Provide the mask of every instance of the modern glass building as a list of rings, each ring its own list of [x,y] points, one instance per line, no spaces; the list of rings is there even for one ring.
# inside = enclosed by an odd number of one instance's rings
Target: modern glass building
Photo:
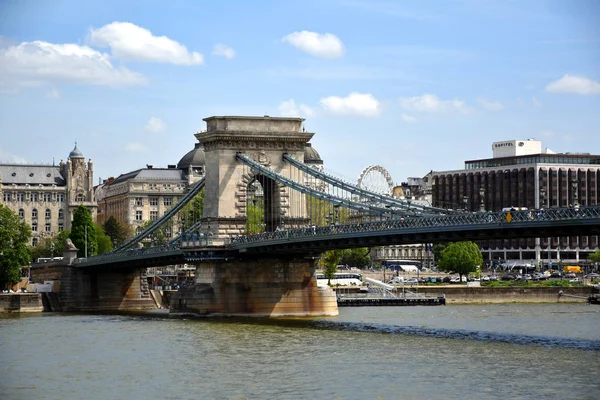
[[[595,155],[576,153],[554,153],[548,149],[542,150],[541,141],[531,140],[514,140],[492,143],[493,157],[488,159],[465,161],[465,168],[459,171],[432,171],[432,202],[434,206],[473,211],[487,210],[498,211],[508,207],[524,207],[531,209],[556,207],[599,205],[600,155]],[[480,243],[484,257],[490,264],[507,260],[535,261],[539,265],[572,263],[586,264],[588,254],[598,251],[598,236],[576,236],[570,237],[484,241]]]

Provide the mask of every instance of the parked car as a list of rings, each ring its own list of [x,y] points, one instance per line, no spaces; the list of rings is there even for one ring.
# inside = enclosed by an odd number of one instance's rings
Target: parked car
[[[571,279],[576,278],[576,274],[571,272],[572,273],[568,273],[564,275],[564,278],[569,279]]]
[[[582,283],[582,280],[576,277],[571,279],[570,278],[569,282],[574,283]]]
[[[555,278],[560,278],[562,275],[560,271],[553,271],[550,276],[550,277]]]
[[[583,277],[583,278],[588,279],[596,279],[600,278],[600,274],[596,273],[590,273],[584,276]]]
[[[405,281],[405,284],[418,284],[419,282],[419,280],[418,279],[413,277],[414,278],[410,278]]]

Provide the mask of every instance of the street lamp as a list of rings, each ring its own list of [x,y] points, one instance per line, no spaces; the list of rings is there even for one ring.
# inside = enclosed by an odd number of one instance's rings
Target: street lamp
[[[484,200],[485,194],[485,189],[482,187],[479,188],[480,204],[479,211],[482,212],[486,211],[485,210]]]
[[[541,188],[540,191],[540,195],[541,201],[539,207],[541,208],[545,207],[546,203],[546,190],[543,188]]]

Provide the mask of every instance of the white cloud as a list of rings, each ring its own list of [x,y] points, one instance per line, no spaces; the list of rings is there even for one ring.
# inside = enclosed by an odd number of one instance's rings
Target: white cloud
[[[73,82],[83,84],[117,87],[145,84],[146,80],[143,76],[124,67],[115,68],[112,64],[108,55],[97,51],[87,46],[82,46],[75,44],[55,44],[42,41],[35,41],[31,42],[25,42],[0,50],[0,75],[13,85],[26,86],[32,86],[50,82]]]
[[[335,115],[355,115],[367,117],[374,117],[379,116],[381,111],[380,106],[380,101],[370,94],[364,94],[353,92],[346,97],[342,97],[332,96],[320,99],[321,106],[328,112]]]
[[[545,89],[547,92],[558,93],[570,93],[582,95],[595,94],[600,94],[600,83],[597,82],[582,76],[573,76],[566,74],[563,77],[548,84]]]
[[[310,117],[314,115],[315,111],[310,107],[301,103],[298,107],[294,100],[290,99],[289,101],[283,101],[278,108],[280,116],[299,117],[297,116],[306,117]]]
[[[335,35],[330,33],[321,34],[314,32],[304,31],[290,33],[281,39],[282,41],[288,43],[302,51],[316,57],[330,59],[343,57],[344,52],[344,46],[340,39]]]
[[[412,123],[417,122],[417,118],[416,118],[413,116],[406,114],[402,113],[400,117],[401,117],[402,120],[408,123]]]
[[[140,143],[134,142],[130,142],[125,146],[125,150],[128,152],[135,153],[146,152],[148,149],[145,145]]]
[[[28,161],[24,158],[20,156],[9,153],[2,148],[0,146],[0,161],[2,161],[10,163],[23,164],[28,163]]]
[[[60,92],[54,88],[52,89],[46,93],[46,96],[47,98],[56,99],[60,98]]]
[[[223,56],[228,59],[232,59],[235,57],[236,53],[234,49],[224,44],[218,43],[220,44],[215,44],[213,48],[212,54],[220,56]]]
[[[477,101],[480,105],[482,107],[488,110],[494,111],[498,111],[503,109],[504,107],[501,103],[497,101],[493,101],[482,98],[478,98]]]
[[[151,117],[146,124],[145,129],[150,132],[156,133],[164,131],[167,127],[165,123],[159,118],[155,117]]]
[[[165,36],[154,36],[151,31],[128,22],[114,22],[97,29],[91,29],[90,34],[90,42],[95,45],[103,47],[108,46],[111,50],[111,55],[115,58],[126,60],[148,62],[170,63],[180,65],[201,65],[204,61],[203,55],[197,52],[189,52],[185,46]]]
[[[463,101],[459,99],[447,100],[441,100],[436,95],[430,94],[423,94],[425,95],[408,98],[401,98],[400,101],[402,107],[407,110],[422,112],[453,112],[468,113],[470,110]]]
[[[538,108],[542,107],[542,102],[539,100],[534,96],[532,96],[532,105],[537,108]]]

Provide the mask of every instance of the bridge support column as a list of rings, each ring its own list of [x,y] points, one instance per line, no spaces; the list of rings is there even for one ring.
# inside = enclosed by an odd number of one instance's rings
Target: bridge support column
[[[263,259],[261,260],[239,260],[226,262],[218,261],[204,262],[196,267],[196,284],[181,288],[171,299],[170,308],[170,315],[227,316],[292,317],[338,316],[337,300],[334,291],[328,287],[316,287],[314,260],[298,260],[294,261],[284,260]]]
[[[145,268],[121,270],[83,269],[69,267],[62,273],[60,294],[61,304],[63,311],[136,311],[156,309],[157,307],[149,292]]]

